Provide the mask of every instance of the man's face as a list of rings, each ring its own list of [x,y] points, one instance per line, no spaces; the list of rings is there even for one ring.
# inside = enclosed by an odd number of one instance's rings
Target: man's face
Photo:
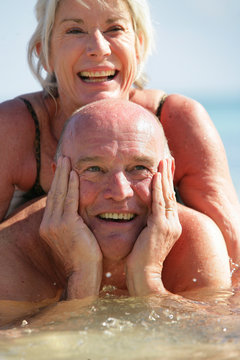
[[[99,115],[97,120],[85,121],[85,125],[75,129],[73,139],[71,143],[71,156],[72,165],[79,175],[80,183],[80,214],[87,225],[93,232],[100,246],[105,258],[116,260],[122,259],[129,254],[140,232],[146,225],[148,216],[151,210],[151,183],[153,175],[157,170],[159,162],[163,154],[160,137],[161,133],[153,120],[150,121],[142,115],[134,113],[133,116],[111,117],[109,111]],[[120,113],[124,112],[124,109],[119,108]]]

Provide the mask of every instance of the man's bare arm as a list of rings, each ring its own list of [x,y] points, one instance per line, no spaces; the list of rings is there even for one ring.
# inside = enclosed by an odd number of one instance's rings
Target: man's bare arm
[[[48,247],[45,246],[43,241],[39,237],[39,228],[46,199],[42,199],[17,212],[17,213],[0,225],[0,300],[7,300],[30,301],[41,301],[48,298],[55,298],[62,286],[61,282],[52,264],[52,259]]]

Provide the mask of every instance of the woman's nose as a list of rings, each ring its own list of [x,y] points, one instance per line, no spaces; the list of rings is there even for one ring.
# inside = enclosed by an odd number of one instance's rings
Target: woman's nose
[[[96,57],[96,58],[108,56],[111,54],[110,44],[101,32],[102,31],[97,30],[92,34],[90,35],[88,44],[87,45],[87,55],[92,57]]]
[[[104,198],[107,199],[112,199],[116,201],[120,201],[124,200],[133,196],[134,192],[132,188],[131,184],[123,172],[114,174],[109,178],[104,191]]]

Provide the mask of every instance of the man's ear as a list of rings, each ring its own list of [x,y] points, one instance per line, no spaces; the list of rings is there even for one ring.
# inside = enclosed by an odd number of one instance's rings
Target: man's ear
[[[55,162],[54,161],[51,165],[53,173],[54,174],[55,174],[56,168],[57,166]]]

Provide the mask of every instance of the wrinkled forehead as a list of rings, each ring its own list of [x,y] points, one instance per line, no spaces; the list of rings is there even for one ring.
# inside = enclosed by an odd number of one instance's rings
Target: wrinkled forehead
[[[100,146],[102,147],[113,142],[121,144],[121,147],[135,146],[148,147],[152,147],[157,153],[164,151],[165,139],[161,126],[156,118],[146,110],[129,107],[125,109],[117,104],[113,107],[109,106],[106,108],[92,109],[88,107],[86,111],[84,110],[77,113],[73,117],[69,122],[64,134],[62,149],[66,156],[73,156],[73,149],[76,148],[75,144],[78,144],[78,152],[94,146]]]
[[[86,9],[90,10],[96,6],[97,5],[99,5],[102,9],[103,10],[112,10],[113,12],[117,10],[118,11],[124,10],[125,12],[126,10],[130,13],[131,13],[129,5],[127,0],[59,0],[57,6],[56,5],[56,10],[57,12],[61,6],[61,8],[71,5],[71,6],[78,5],[82,6]]]

